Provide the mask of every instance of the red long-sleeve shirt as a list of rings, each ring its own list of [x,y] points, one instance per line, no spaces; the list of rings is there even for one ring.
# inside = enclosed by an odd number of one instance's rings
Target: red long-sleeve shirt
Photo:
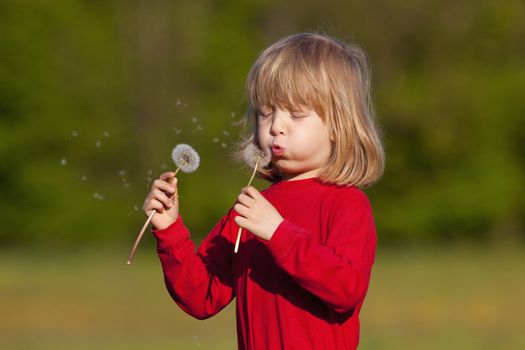
[[[175,301],[185,312],[199,319],[205,319],[219,312],[235,297],[236,303],[238,349],[356,349],[359,341],[359,314],[368,286],[376,249],[376,233],[370,205],[366,195],[357,188],[323,184],[316,177],[302,180],[277,182],[261,193],[272,203],[284,219],[268,242],[244,230],[237,255],[233,251],[238,229],[233,219],[237,214],[232,208],[217,224],[203,241],[196,252],[188,230],[180,217],[166,229],[153,231],[168,290]]]

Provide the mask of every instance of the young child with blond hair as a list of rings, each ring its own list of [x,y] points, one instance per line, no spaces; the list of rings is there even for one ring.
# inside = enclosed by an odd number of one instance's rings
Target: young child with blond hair
[[[246,84],[249,109],[245,116],[245,126],[250,132],[242,147],[256,147],[268,157],[269,163],[258,170],[258,175],[272,184],[261,193],[253,187],[242,188],[236,203],[203,240],[197,251],[181,218],[177,196],[177,180],[172,172],[164,173],[155,181],[143,207],[147,217],[154,209],[159,213],[151,220],[167,288],[176,303],[187,313],[199,319],[210,318],[236,299],[238,349],[356,349],[359,341],[359,315],[368,287],[374,259],[377,239],[371,206],[362,189],[378,181],[384,171],[384,153],[370,98],[370,74],[365,53],[358,46],[344,43],[324,34],[302,33],[283,38],[262,52],[251,69]],[[244,228],[238,253],[233,253],[239,227]]]

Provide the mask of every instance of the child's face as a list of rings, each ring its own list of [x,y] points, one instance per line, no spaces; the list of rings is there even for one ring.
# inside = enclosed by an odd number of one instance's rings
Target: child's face
[[[319,117],[315,111],[305,108],[295,111],[290,111],[285,109],[262,107],[257,114],[258,124],[258,138],[259,144],[264,152],[272,155],[271,161],[283,175],[284,180],[308,178],[316,176],[321,168],[326,164],[331,153],[332,144],[328,125]]]

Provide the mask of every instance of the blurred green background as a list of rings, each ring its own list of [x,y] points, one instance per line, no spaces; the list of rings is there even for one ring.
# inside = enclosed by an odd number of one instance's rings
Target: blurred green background
[[[201,154],[201,166],[196,173],[179,175],[181,212],[197,243],[233,204],[240,188],[247,182],[250,173],[231,160],[231,146],[240,138],[236,123],[245,111],[244,79],[259,52],[283,36],[302,31],[322,31],[344,40],[359,42],[368,52],[373,71],[373,95],[387,155],[384,179],[366,191],[373,205],[379,241],[376,265],[362,315],[362,349],[524,349],[525,309],[525,208],[523,179],[525,172],[525,4],[521,1],[328,1],[165,1],[157,0],[70,1],[0,0],[0,242],[0,349],[96,349],[235,348],[235,315],[232,305],[211,320],[199,321],[188,317],[171,302],[164,286],[151,235],[144,238],[132,267],[124,264],[131,245],[145,218],[140,209],[152,180],[171,168],[170,152],[177,143],[189,143]],[[259,180],[256,185],[260,190],[269,184]]]

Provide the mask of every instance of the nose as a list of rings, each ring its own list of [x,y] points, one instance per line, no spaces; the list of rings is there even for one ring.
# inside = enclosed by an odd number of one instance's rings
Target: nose
[[[276,109],[273,114],[272,117],[272,123],[270,129],[270,135],[275,137],[276,136],[281,134],[285,134],[285,125],[283,116],[284,116],[283,112],[278,109]]]

